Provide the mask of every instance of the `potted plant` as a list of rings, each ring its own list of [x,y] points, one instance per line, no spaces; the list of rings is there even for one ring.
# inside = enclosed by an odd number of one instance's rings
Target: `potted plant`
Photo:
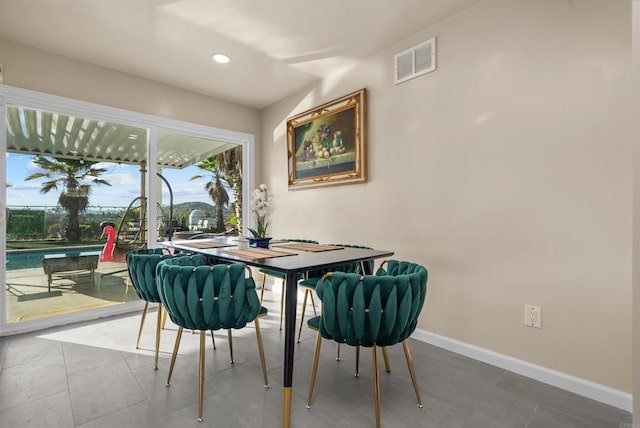
[[[271,237],[267,237],[267,229],[269,225],[267,220],[271,207],[268,195],[268,190],[266,184],[262,184],[253,191],[253,197],[251,201],[251,209],[255,217],[255,228],[247,228],[253,236],[248,238],[251,246],[254,247],[268,248]]]

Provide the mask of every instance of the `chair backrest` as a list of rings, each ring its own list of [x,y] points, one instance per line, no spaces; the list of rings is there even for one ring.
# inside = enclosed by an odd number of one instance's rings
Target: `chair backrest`
[[[313,278],[319,278],[330,272],[338,271],[345,273],[355,273],[362,274],[373,273],[373,260],[366,260],[362,262],[346,263],[332,266],[331,268],[327,268],[311,271],[313,272],[308,273],[308,277]],[[351,244],[329,244],[332,245],[350,248],[371,249],[371,247]]]
[[[313,244],[319,244],[319,242],[315,240],[303,239],[285,239],[285,241],[295,242]]]
[[[389,346],[402,341],[409,337],[416,328],[417,320],[425,300],[427,288],[427,270],[418,264],[407,262],[389,261],[387,269],[380,268],[375,275],[361,275],[352,273],[334,272],[328,275],[318,282],[316,289],[318,295],[322,302],[322,316],[320,324],[320,332],[323,337],[354,346]]]
[[[213,330],[244,327],[247,323],[253,321],[260,312],[261,306],[255,288],[255,283],[252,277],[245,277],[245,273],[250,272],[244,264],[237,263],[231,264],[206,265],[202,260],[195,257],[185,257],[163,261],[157,265],[157,283],[161,300],[167,310],[172,321],[183,328],[198,330]]]
[[[165,250],[158,248],[156,249],[147,249],[132,251],[128,252],[126,258],[127,269],[134,289],[139,298],[148,302],[160,302],[160,298],[156,286],[156,267],[159,262],[168,259],[176,257],[183,257],[183,255],[177,255],[167,254]]]

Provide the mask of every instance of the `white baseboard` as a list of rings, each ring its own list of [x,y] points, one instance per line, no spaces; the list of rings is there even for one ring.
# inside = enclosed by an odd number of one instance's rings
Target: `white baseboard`
[[[544,367],[463,342],[424,330],[416,329],[411,338],[469,357],[554,386],[630,412],[632,411],[632,394],[598,384],[593,382]]]

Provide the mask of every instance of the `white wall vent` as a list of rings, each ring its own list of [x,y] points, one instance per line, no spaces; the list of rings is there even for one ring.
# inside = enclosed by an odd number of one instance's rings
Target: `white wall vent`
[[[394,83],[397,84],[433,71],[436,69],[436,44],[435,37],[395,55],[394,60],[395,65],[394,70]]]

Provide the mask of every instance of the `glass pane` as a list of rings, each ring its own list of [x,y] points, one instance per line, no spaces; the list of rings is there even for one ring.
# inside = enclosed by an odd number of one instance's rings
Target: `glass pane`
[[[139,299],[129,284],[124,255],[127,249],[145,246],[143,228],[133,229],[140,216],[141,163],[146,161],[147,130],[123,125],[14,106],[7,106],[6,202],[10,212],[6,233],[7,283],[5,293],[8,323],[18,322],[121,304]]]
[[[167,132],[158,132],[158,158],[162,183],[162,207],[165,214],[170,213],[172,226],[165,236],[172,234],[175,239],[186,239],[200,236],[237,235],[241,225],[242,199],[242,146]]]

